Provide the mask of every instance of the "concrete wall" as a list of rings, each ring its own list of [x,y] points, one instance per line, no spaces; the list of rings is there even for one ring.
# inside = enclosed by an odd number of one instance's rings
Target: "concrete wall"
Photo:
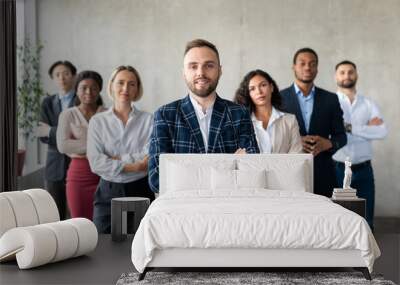
[[[400,0],[375,1],[371,0],[304,0],[300,1],[290,0],[222,0],[206,1],[184,0],[112,0],[37,0],[38,37],[45,45],[42,64],[45,87],[49,93],[55,90],[46,73],[51,63],[59,59],[69,59],[80,69],[95,69],[107,80],[113,68],[121,64],[130,64],[138,68],[143,78],[145,94],[138,106],[152,112],[160,105],[182,97],[187,92],[182,78],[182,55],[186,41],[199,37],[208,39],[216,44],[221,54],[223,73],[218,90],[220,96],[231,99],[243,75],[252,68],[261,68],[270,72],[282,88],[292,83],[291,61],[293,54],[299,47],[310,46],[316,50],[321,58],[316,85],[335,91],[334,66],[339,60],[350,59],[358,64],[360,73],[359,90],[377,101],[390,128],[390,134],[385,141],[374,142],[375,153],[374,166],[376,181],[376,215],[400,216],[400,184],[396,179],[400,169],[399,129],[400,125],[400,94],[398,86],[400,77]]]

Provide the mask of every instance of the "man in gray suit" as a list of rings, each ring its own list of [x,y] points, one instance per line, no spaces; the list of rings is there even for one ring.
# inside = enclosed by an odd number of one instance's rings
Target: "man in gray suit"
[[[75,98],[74,85],[77,71],[74,65],[68,61],[56,61],[49,69],[49,76],[56,84],[59,90],[58,93],[47,97],[43,100],[41,108],[41,120],[38,127],[37,134],[42,142],[48,144],[48,150],[45,171],[45,180],[46,188],[56,202],[60,215],[61,220],[65,219],[66,209],[65,178],[70,159],[65,155],[60,153],[57,148],[56,136],[59,114],[64,110],[74,105]]]

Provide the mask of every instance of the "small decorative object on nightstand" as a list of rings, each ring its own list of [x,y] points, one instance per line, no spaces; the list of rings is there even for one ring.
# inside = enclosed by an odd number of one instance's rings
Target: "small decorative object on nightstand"
[[[352,176],[352,172],[351,168],[352,164],[349,157],[346,157],[346,159],[344,163],[345,165],[344,176],[343,185],[343,189],[346,190],[352,189],[350,185],[351,185]]]
[[[111,233],[113,241],[122,241],[126,239],[128,231],[127,228],[127,212],[133,212],[134,220],[133,233],[135,233],[150,204],[150,199],[142,197],[122,197],[120,198],[113,198],[111,202]]]
[[[366,206],[366,200],[361,198],[357,198],[357,190],[350,187],[351,182],[352,174],[351,166],[352,164],[348,156],[345,162],[344,178],[343,183],[343,188],[334,188],[332,199],[333,202],[338,204],[345,208],[350,210],[356,213],[365,218]]]
[[[355,189],[350,189],[334,188],[333,194],[332,195],[332,199],[337,199],[339,200],[344,199],[346,200],[357,199],[357,190]]]
[[[344,163],[345,164],[344,177],[343,184],[343,188],[334,188],[332,199],[340,200],[345,199],[343,200],[357,199],[357,190],[353,188],[350,186],[352,178],[352,173],[351,166],[352,164],[349,158],[350,157],[347,157]]]

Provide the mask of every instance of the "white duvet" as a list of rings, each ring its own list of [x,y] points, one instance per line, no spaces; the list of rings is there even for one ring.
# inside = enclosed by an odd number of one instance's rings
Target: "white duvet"
[[[136,269],[141,273],[152,259],[154,250],[168,248],[270,248],[279,249],[283,248],[298,249],[359,249],[367,267],[372,271],[374,260],[380,256],[380,251],[366,221],[358,215],[334,203],[327,198],[322,196],[304,192],[284,191],[271,191],[263,189],[249,189],[240,191],[213,193],[199,193],[195,191],[190,191],[166,193],[155,200],[150,206],[137,231],[132,244],[132,261]]]

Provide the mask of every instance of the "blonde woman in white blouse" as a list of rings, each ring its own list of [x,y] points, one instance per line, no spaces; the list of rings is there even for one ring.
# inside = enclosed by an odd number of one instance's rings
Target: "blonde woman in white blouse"
[[[89,121],[95,114],[104,110],[100,92],[102,88],[103,81],[100,75],[94,71],[83,71],[76,77],[75,90],[77,96],[75,100],[75,106],[64,111],[60,114],[57,132],[57,146],[60,152],[68,155],[71,159],[66,178],[66,189],[67,203],[70,211],[71,217],[84,217],[92,220],[93,214],[93,196],[99,181],[99,176],[93,173],[90,168],[89,163],[86,157],[87,145],[87,136]]]
[[[249,72],[244,78],[240,84],[235,96],[235,102],[247,106],[250,112],[259,148],[261,153],[302,153],[302,146],[298,123],[294,115],[280,111],[281,99],[278,87],[276,83],[269,74],[264,71],[258,69]]]
[[[139,110],[134,103],[142,97],[143,89],[139,73],[132,66],[120,66],[114,70],[108,84],[108,93],[113,101],[113,106],[107,111],[97,115],[90,121],[88,135],[88,157],[92,171],[101,177],[94,199],[94,209],[93,220],[99,233],[110,233],[111,227],[111,199],[117,197],[133,196],[140,197],[146,197],[154,201],[154,194],[149,188],[147,176],[147,158],[149,142],[152,129],[153,117],[150,113]]]

